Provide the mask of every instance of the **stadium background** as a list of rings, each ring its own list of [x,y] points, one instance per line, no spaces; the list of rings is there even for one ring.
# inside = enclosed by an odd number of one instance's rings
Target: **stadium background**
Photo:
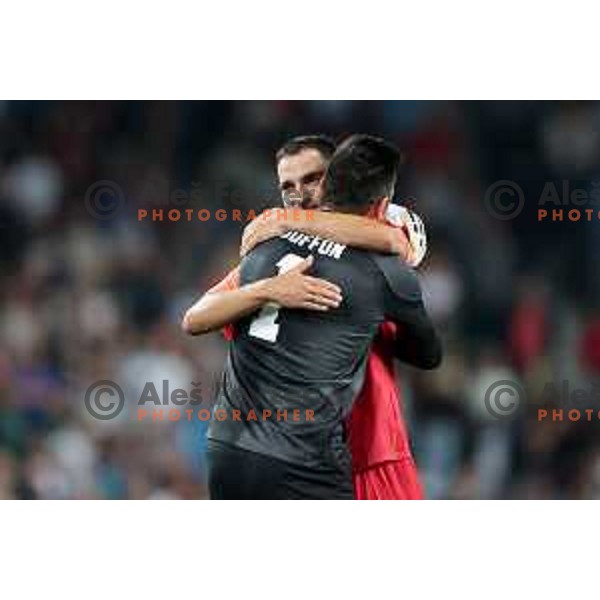
[[[209,403],[224,360],[225,345],[218,334],[187,340],[177,326],[183,309],[236,263],[242,225],[230,218],[232,209],[258,209],[279,204],[273,163],[275,149],[291,135],[322,132],[337,138],[352,132],[376,133],[397,142],[407,155],[397,199],[413,203],[429,227],[430,253],[421,270],[427,303],[444,336],[446,356],[440,371],[422,374],[402,366],[399,373],[417,459],[429,498],[600,498],[600,444],[598,421],[537,421],[544,382],[568,379],[571,387],[591,388],[600,374],[599,263],[600,222],[538,221],[538,201],[548,184],[592,191],[600,176],[600,105],[595,103],[523,102],[114,102],[0,102],[0,498],[205,498],[203,422],[134,422],[125,412],[108,422],[92,418],[84,406],[85,390],[97,380],[114,380],[126,391],[126,409],[134,407],[144,382],[169,380],[171,389],[199,381],[204,402]],[[510,419],[493,419],[484,403],[485,391],[498,380],[517,380],[527,392],[520,408]],[[138,209],[209,209],[213,217],[206,221],[138,220]],[[499,182],[523,193],[524,208],[512,218],[505,210],[511,197],[490,195]],[[213,215],[220,207],[229,216],[223,221]]]

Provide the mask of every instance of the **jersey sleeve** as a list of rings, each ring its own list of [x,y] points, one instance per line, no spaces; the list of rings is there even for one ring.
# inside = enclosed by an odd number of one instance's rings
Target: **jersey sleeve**
[[[240,288],[240,268],[239,265],[227,274],[225,278],[209,289],[208,293],[220,292],[233,290]],[[231,323],[224,326],[222,330],[223,335],[227,341],[233,340],[235,336],[235,325]]]
[[[375,259],[383,278],[383,296],[385,316],[401,326],[402,335],[397,337],[395,348],[397,358],[420,368],[429,369],[437,367],[441,361],[442,352],[441,343],[423,303],[421,288],[418,278],[414,271],[391,256],[377,255]]]
[[[393,256],[387,255],[374,255],[374,259],[384,281],[384,308],[386,316],[394,321],[403,322],[412,320],[420,315],[424,308],[420,284],[415,272]]]

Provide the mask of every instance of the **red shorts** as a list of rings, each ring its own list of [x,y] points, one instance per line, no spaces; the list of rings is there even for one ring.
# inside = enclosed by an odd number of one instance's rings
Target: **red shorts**
[[[353,477],[355,496],[356,500],[419,500],[424,498],[416,467],[412,459],[407,458],[400,460],[384,462],[354,473]]]

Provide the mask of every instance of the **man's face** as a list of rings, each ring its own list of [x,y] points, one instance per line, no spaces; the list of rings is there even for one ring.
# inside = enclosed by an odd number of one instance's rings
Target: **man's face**
[[[282,157],[277,166],[279,186],[284,204],[297,205],[301,202],[300,206],[304,209],[314,209],[319,207],[321,196],[321,188],[320,183],[327,167],[327,161],[318,150],[307,148],[293,155]]]

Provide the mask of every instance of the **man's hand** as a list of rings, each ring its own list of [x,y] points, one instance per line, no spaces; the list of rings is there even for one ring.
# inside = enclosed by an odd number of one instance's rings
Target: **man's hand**
[[[309,256],[291,269],[274,277],[259,280],[241,287],[220,284],[205,294],[187,310],[182,320],[181,326],[184,332],[191,335],[200,335],[223,327],[262,307],[267,303],[272,302],[284,307],[323,311],[338,307],[342,301],[341,288],[325,280],[309,276],[304,273],[313,265],[313,257]],[[237,268],[230,276],[239,277]]]
[[[286,222],[283,218],[285,209],[280,207],[265,211],[246,226],[243,233],[240,252],[242,258],[257,245],[267,240],[278,236],[284,233],[287,229]]]
[[[338,286],[323,279],[313,277],[305,274],[313,263],[313,257],[309,256],[290,270],[278,275],[263,282],[263,290],[269,301],[274,302],[286,308],[306,309],[320,311],[325,311],[339,306],[342,300],[341,290]]]

